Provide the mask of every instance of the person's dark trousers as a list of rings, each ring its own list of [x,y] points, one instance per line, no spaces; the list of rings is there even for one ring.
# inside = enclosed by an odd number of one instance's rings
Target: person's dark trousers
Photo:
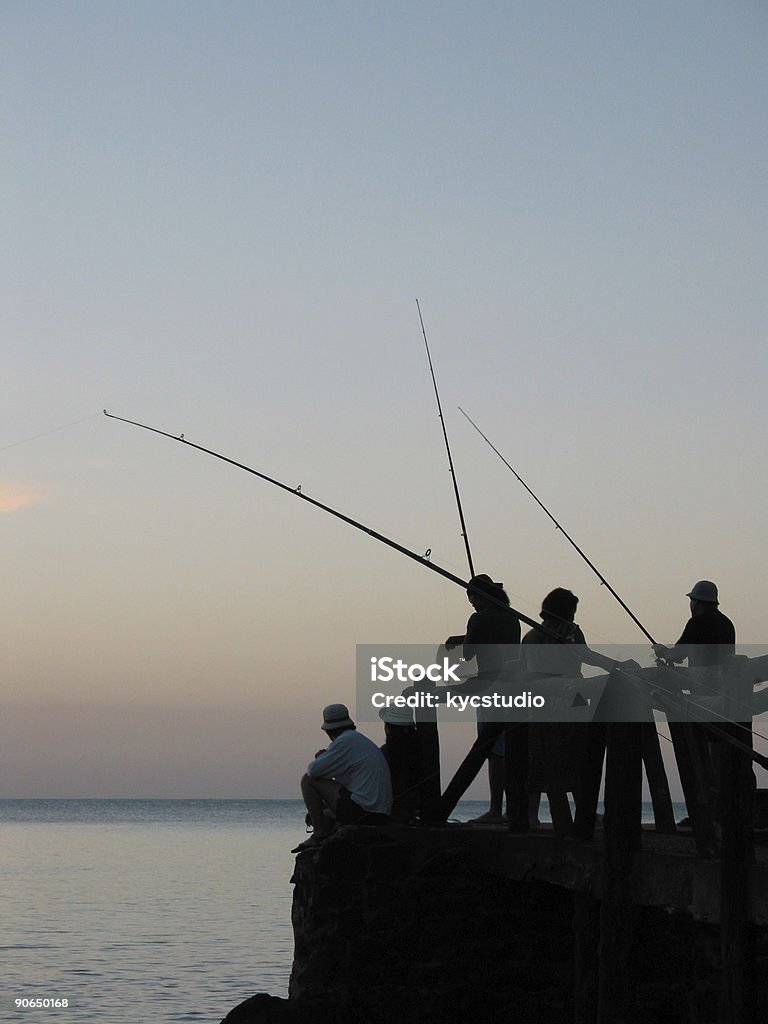
[[[526,723],[516,723],[507,726],[505,733],[505,787],[507,820],[509,829],[513,831],[527,831],[529,827],[529,795],[527,787],[528,741],[528,728]]]
[[[418,815],[421,822],[429,824],[440,820],[439,810],[440,806],[440,752],[437,720],[416,722],[419,764],[418,769]]]

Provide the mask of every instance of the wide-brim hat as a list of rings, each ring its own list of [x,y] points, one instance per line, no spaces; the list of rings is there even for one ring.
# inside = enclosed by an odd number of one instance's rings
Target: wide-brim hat
[[[694,600],[717,604],[718,602],[718,589],[715,583],[704,580],[696,583],[692,589],[686,596]]]
[[[323,711],[323,722],[320,728],[326,731],[332,731],[356,726],[351,718],[347,706],[340,703],[327,705]]]
[[[387,724],[402,726],[413,726],[414,722],[413,710],[409,706],[402,707],[394,705],[390,705],[379,710],[379,717]]]

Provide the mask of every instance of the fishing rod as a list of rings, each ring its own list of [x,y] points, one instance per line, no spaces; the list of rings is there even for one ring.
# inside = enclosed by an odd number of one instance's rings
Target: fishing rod
[[[584,552],[576,543],[502,454],[463,409],[459,407],[460,411],[485,441],[504,463],[547,515],[557,528],[598,577],[602,585],[606,586],[609,591],[639,628],[653,646],[656,642],[648,631]]]
[[[299,498],[324,511],[408,557],[466,590],[471,589],[470,584],[454,574],[429,560],[431,549],[420,555],[352,518],[302,492],[300,483],[297,487],[292,487],[253,468],[217,452],[188,440],[182,435],[175,435],[154,427],[109,413],[104,409],[104,415],[108,417],[168,438],[195,449],[249,473]],[[510,607],[509,610],[521,621],[543,633],[558,642],[564,642],[564,638],[558,635],[552,630]],[[487,598],[494,603],[508,607],[488,593]]]
[[[433,384],[439,417],[441,424],[448,460],[461,527],[463,541],[465,546],[470,576],[474,577],[475,573],[457,480],[455,472],[438,389],[423,319],[418,298],[416,300],[417,308],[428,359],[429,367]]]

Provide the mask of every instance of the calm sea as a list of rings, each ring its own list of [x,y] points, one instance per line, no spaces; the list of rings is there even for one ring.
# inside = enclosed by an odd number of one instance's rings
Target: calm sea
[[[290,849],[305,837],[303,804],[299,801],[0,800],[0,1021],[21,1024],[49,1021],[59,1024],[136,1024],[140,1021],[218,1023],[233,1006],[257,992],[286,996],[293,948],[290,919],[293,859]],[[463,821],[485,811],[487,804],[466,800],[455,815]],[[15,1007],[16,1000],[67,1000],[68,1007]]]

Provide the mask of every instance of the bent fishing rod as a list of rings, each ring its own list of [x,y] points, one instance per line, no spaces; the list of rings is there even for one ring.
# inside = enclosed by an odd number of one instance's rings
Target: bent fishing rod
[[[475,573],[459,491],[456,474],[454,468],[447,432],[442,410],[441,403],[423,319],[418,298],[416,300],[417,307],[429,365],[437,406],[440,421],[450,470],[461,528],[461,534],[465,547],[470,575],[474,577]]]
[[[109,413],[104,409],[105,416],[168,438],[220,460],[255,476],[305,501],[397,551],[466,590],[471,589],[469,583],[433,562],[429,560],[430,549],[420,555],[358,521],[302,492],[300,483],[297,487],[292,487],[253,468],[217,452],[188,440],[182,435],[176,435],[148,425]],[[541,632],[557,642],[567,642],[558,634],[488,594],[488,599],[494,603],[509,609],[519,620]]]
[[[608,590],[639,628],[652,645],[656,644],[655,640],[594,564],[572,538],[502,454],[463,409],[459,407],[460,411],[507,467],[546,514],[558,529],[597,576],[600,581]]]

